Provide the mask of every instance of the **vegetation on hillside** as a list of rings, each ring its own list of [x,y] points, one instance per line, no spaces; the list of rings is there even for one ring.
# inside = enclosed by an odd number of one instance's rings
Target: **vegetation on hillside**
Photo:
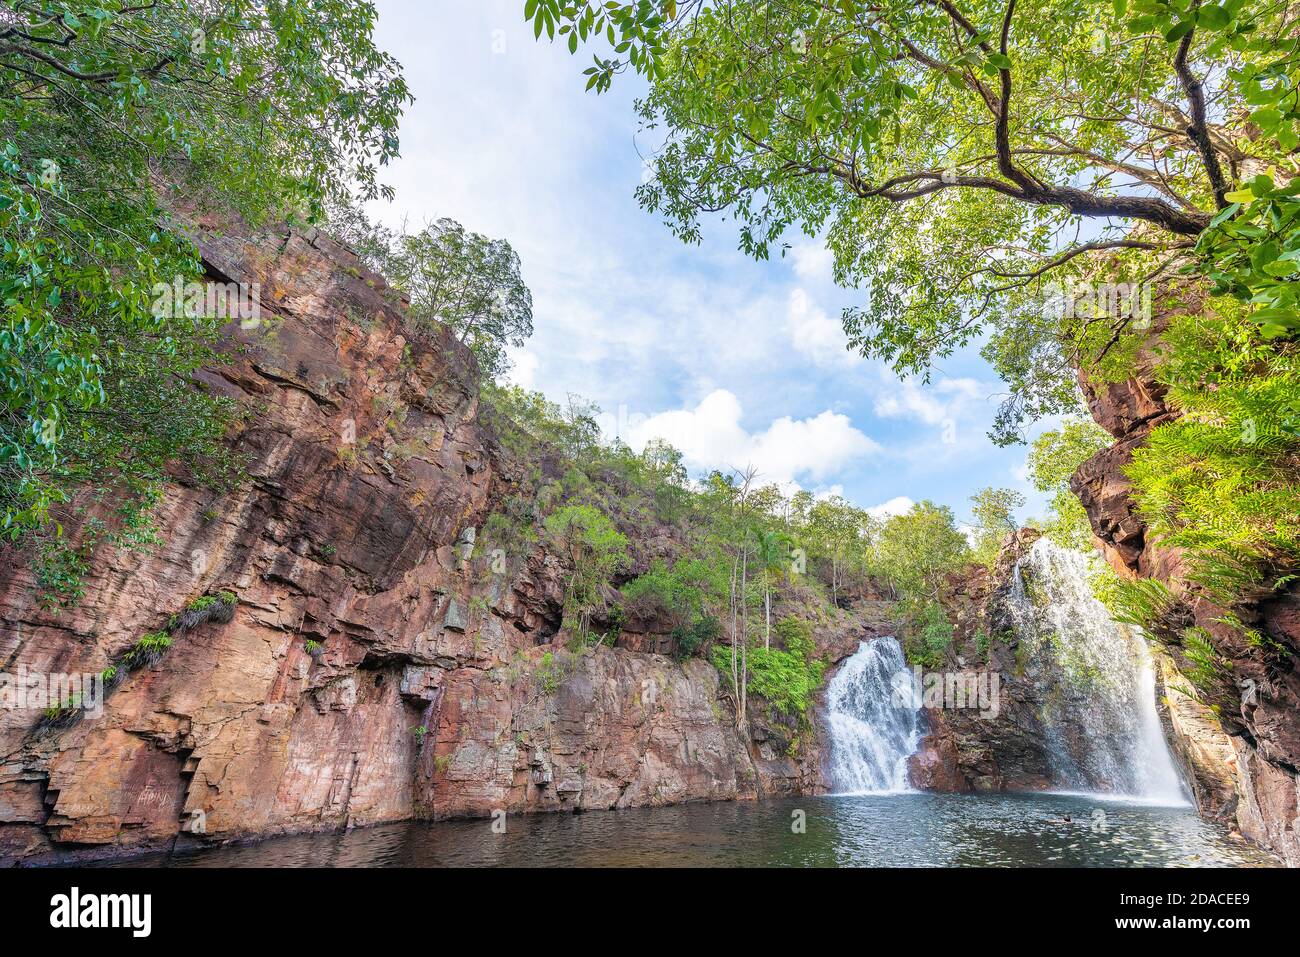
[[[1168,346],[1155,374],[1168,388],[1168,400],[1183,416],[1155,430],[1143,447],[1136,450],[1126,472],[1133,481],[1138,509],[1154,535],[1165,543],[1187,549],[1190,559],[1189,577],[1225,607],[1288,584],[1300,570],[1300,344],[1269,339],[1252,311],[1232,298],[1215,299],[1199,310],[1173,315],[1163,337]]]
[[[354,204],[338,204],[330,210],[330,228],[372,268],[410,299],[407,320],[414,332],[426,331],[433,323],[448,327],[475,354],[481,375],[488,380],[498,379],[511,368],[506,352],[508,346],[520,346],[532,333],[532,296],[521,275],[521,261],[507,240],[495,240],[468,230],[452,219],[441,218],[416,231],[394,231],[373,222]]]
[[[638,199],[687,242],[700,241],[703,217],[722,210],[739,224],[741,249],[764,259],[797,231],[826,238],[840,283],[870,292],[841,318],[853,347],[904,374],[927,374],[935,362],[977,345],[1010,386],[992,437],[1012,443],[1035,417],[1068,416],[1032,445],[1029,474],[1053,499],[1046,532],[1065,544],[1084,545],[1088,529],[1067,480],[1105,435],[1079,416],[1076,370],[1101,383],[1126,379],[1153,349],[1154,372],[1181,418],[1159,425],[1128,467],[1138,507],[1156,538],[1187,550],[1191,578],[1223,604],[1290,585],[1300,563],[1300,397],[1296,269],[1300,269],[1300,104],[1300,38],[1293,4],[1192,0],[953,0],[913,2],[527,0],[524,11],[536,34],[598,49],[586,85],[602,92],[627,68],[650,81],[638,115],[660,145]],[[167,205],[223,204],[252,219],[329,220],[342,237],[410,299],[413,328],[445,324],[475,353],[484,376],[484,416],[518,466],[517,493],[486,525],[482,540],[518,558],[544,538],[567,562],[564,623],[579,642],[634,612],[668,621],[682,655],[700,655],[720,667],[743,722],[751,693],[784,713],[802,713],[822,674],[809,631],[873,588],[900,601],[912,661],[939,662],[953,634],[938,600],[954,572],[993,560],[1024,499],[1003,488],[978,491],[965,532],[951,510],[927,501],[883,519],[842,500],[774,486],[752,470],[689,477],[680,453],[659,441],[638,452],[601,436],[594,406],[572,397],[566,406],[496,381],[532,327],[532,301],[513,248],[442,219],[409,233],[370,224],[355,203],[384,194],[377,168],[397,154],[396,125],[408,95],[397,64],[373,45],[374,6],[341,0],[122,3],[118,0],[13,0],[0,24],[0,537],[37,555],[39,584],[59,601],[76,601],[90,552],[99,543],[142,547],[155,541],[148,517],[169,469],[218,485],[238,475],[224,438],[239,411],[195,383],[232,316],[176,300],[168,291],[201,276],[196,252]],[[1132,593],[1132,615],[1147,614],[1154,595]],[[1141,294],[1154,287],[1161,310],[1154,325]],[[648,554],[645,528],[670,544]]]
[[[1020,526],[1014,513],[1026,504],[1025,495],[1009,489],[983,488],[971,497],[973,521],[973,547],[976,561],[990,569],[996,561],[1006,537]]]
[[[744,721],[751,697],[757,696],[781,714],[803,716],[825,669],[812,640],[813,626],[833,624],[851,604],[877,595],[900,598],[906,647],[912,660],[937,665],[953,635],[938,599],[951,576],[969,567],[973,553],[951,510],[923,501],[904,514],[878,518],[836,496],[819,498],[804,490],[786,490],[750,470],[728,474],[715,471],[691,481],[679,452],[660,440],[639,451],[601,437],[591,406],[573,399],[565,407],[514,386],[487,385],[484,392],[484,419],[493,426],[519,480],[504,510],[487,522],[479,554],[482,561],[496,548],[511,550],[517,562],[545,534],[573,565],[566,592],[565,623],[572,640],[581,647],[596,633],[634,618],[653,621],[674,636],[679,657],[702,656],[718,667],[734,697],[738,721]],[[979,496],[992,516],[986,535],[1010,529],[1007,506],[1016,504],[1013,492],[989,489]],[[646,553],[652,539],[659,552]]]

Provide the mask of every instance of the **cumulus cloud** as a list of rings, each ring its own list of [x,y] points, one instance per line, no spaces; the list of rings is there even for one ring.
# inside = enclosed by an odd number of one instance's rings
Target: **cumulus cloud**
[[[749,432],[742,424],[743,410],[737,397],[726,389],[714,390],[692,409],[665,411],[631,425],[628,440],[632,448],[641,448],[649,439],[662,438],[680,450],[692,470],[720,469],[727,470],[755,466],[762,482],[791,482],[802,476],[815,483],[833,474],[852,461],[879,452],[880,446],[851,424],[849,417],[826,410],[811,418],[796,420],[789,416],[777,418],[763,431]]]
[[[904,514],[911,510],[915,504],[914,500],[905,496],[897,496],[883,503],[867,508],[866,511],[875,518],[883,520],[891,516]]]
[[[840,323],[827,315],[802,288],[796,288],[790,294],[787,305],[787,328],[794,346],[797,350],[818,365],[852,364],[858,357],[845,348],[846,338]]]
[[[913,418],[930,425],[942,425],[962,417],[973,407],[982,409],[985,403],[986,388],[976,380],[969,378],[950,378],[941,380],[931,386],[923,387],[914,379],[905,379],[887,387],[875,400],[875,411],[877,415],[890,418]]]
[[[812,241],[795,243],[790,250],[794,272],[801,279],[818,282],[830,282],[833,277],[833,254],[823,243]]]

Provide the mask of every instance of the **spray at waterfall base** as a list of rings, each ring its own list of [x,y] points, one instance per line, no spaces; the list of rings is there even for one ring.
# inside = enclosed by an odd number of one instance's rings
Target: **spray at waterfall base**
[[[921,708],[928,710],[944,709],[948,710],[965,709],[977,710],[981,719],[994,720],[1000,715],[1000,697],[1001,677],[999,672],[984,670],[944,671],[925,671],[920,665],[914,665],[910,672],[900,672],[894,676],[891,701],[895,707],[912,711]]]

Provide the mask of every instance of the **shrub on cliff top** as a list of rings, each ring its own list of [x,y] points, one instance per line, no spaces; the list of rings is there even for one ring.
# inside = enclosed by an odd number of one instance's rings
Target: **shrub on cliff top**
[[[666,612],[674,621],[675,627],[682,627],[701,616],[707,607],[714,607],[725,598],[727,588],[726,571],[720,564],[697,558],[682,558],[669,565],[663,559],[655,558],[646,573],[630,581],[622,587],[622,593],[630,608]]]
[[[1062,547],[1084,550],[1091,548],[1092,529],[1087,513],[1070,488],[1070,479],[1082,463],[1110,444],[1111,436],[1088,416],[1077,414],[1064,418],[1059,429],[1046,431],[1033,442],[1026,463],[1030,480],[1038,490],[1049,494],[1049,517],[1042,530],[1051,540]]]
[[[954,628],[947,616],[942,605],[935,601],[905,602],[903,607],[905,618],[903,648],[908,662],[927,668],[937,668],[941,666],[954,634]]]
[[[712,615],[704,615],[687,624],[674,629],[672,636],[676,643],[678,658],[684,660],[693,656],[708,643],[717,641],[721,634],[721,624],[718,618]]]
[[[568,558],[572,568],[566,585],[565,602],[566,625],[585,637],[593,611],[605,608],[605,592],[614,573],[625,566],[628,560],[627,539],[600,510],[586,505],[568,505],[548,516],[544,524],[547,532]]]
[[[1020,525],[1015,518],[1015,510],[1023,507],[1027,503],[1024,495],[1012,489],[985,487],[971,497],[974,534],[974,557],[976,561],[991,569],[999,556],[1002,543],[1010,533],[1015,532]]]
[[[897,588],[903,598],[911,600],[937,600],[949,574],[959,569],[971,559],[967,538],[957,529],[952,509],[927,501],[916,503],[906,514],[892,516],[885,522],[877,543],[876,559],[881,570]]]

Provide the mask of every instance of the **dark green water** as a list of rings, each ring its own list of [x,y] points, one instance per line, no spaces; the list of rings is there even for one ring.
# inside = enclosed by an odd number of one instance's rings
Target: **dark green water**
[[[507,817],[505,834],[496,834],[487,820],[388,825],[345,832],[276,838],[253,845],[223,847],[185,854],[158,855],[117,863],[132,866],[242,867],[479,866],[559,867],[694,866],[1269,866],[1273,859],[1230,837],[1225,829],[1200,820],[1189,807],[1164,807],[1101,799],[1094,795],[966,795],[902,794],[822,797],[554,815]],[[801,811],[806,831],[795,832]]]

